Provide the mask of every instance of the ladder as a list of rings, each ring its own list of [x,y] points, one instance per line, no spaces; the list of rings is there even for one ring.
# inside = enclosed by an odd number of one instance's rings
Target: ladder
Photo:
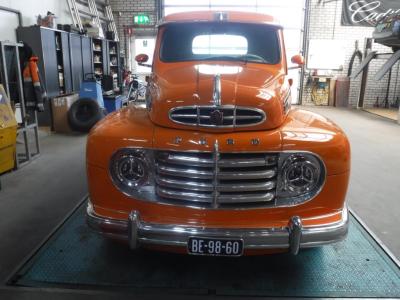
[[[104,38],[104,35],[102,27],[100,20],[100,17],[97,8],[97,6],[94,0],[86,0],[88,1],[88,5],[90,13],[94,16],[94,20],[96,25],[98,26],[99,30],[99,36],[103,38]],[[76,0],[71,0],[74,1]]]
[[[111,7],[108,3],[105,7],[105,14],[109,21],[108,23],[109,29],[109,30],[113,32],[115,37],[115,41],[119,41],[118,31],[115,23]]]
[[[72,20],[75,26],[78,26],[80,32],[83,32],[83,26],[81,20],[80,14],[76,4],[75,0],[67,0],[68,6],[71,14]]]
[[[114,19],[111,7],[109,4],[109,1],[101,2],[96,2],[96,0],[67,0],[68,5],[71,15],[73,23],[77,26],[82,33],[84,30],[81,17],[83,15],[92,18],[95,24],[99,27],[100,31],[99,33],[100,37],[104,38],[104,35],[102,26],[101,21],[106,23],[109,30],[113,32],[115,37],[115,41],[119,41],[118,32]],[[89,10],[85,11],[79,9],[77,3],[83,6]],[[100,9],[104,15],[104,17],[99,15],[98,4],[100,7]]]

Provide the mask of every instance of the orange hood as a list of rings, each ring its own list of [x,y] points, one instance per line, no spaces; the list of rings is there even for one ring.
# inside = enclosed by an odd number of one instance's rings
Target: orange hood
[[[197,129],[205,131],[229,131],[264,130],[279,127],[284,121],[283,101],[289,90],[289,86],[285,81],[285,74],[280,65],[266,65],[242,62],[206,63],[182,62],[178,63],[162,63],[155,72],[150,84],[151,105],[150,118],[156,124],[167,127],[186,129]],[[214,104],[213,98],[214,82],[216,74],[220,74],[221,82],[221,105],[231,105],[261,109],[265,112],[266,118],[264,122],[254,126],[235,128],[205,128],[178,124],[169,119],[169,113],[172,108],[183,106],[208,106]]]

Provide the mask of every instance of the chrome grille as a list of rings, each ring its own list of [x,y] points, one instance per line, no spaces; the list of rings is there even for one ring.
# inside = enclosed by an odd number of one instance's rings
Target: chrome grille
[[[165,201],[176,204],[214,208],[228,208],[258,206],[274,206],[275,198],[278,158],[278,154],[249,153],[202,153],[159,151],[155,153],[156,171],[156,194]]]
[[[256,108],[252,108],[228,105],[224,105],[220,106],[191,106],[177,107],[170,110],[169,115],[171,120],[176,123],[190,126],[209,127],[235,127],[252,126],[257,125],[265,121],[266,117],[264,111]],[[218,118],[212,117],[214,112],[218,111]]]

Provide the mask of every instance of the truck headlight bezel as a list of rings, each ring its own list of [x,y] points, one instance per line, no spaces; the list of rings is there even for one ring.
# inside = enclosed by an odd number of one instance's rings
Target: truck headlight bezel
[[[306,152],[282,152],[280,155],[279,171],[276,195],[276,206],[291,206],[301,204],[309,201],[319,194],[323,187],[326,179],[326,168],[322,159],[314,153]]]
[[[151,157],[152,156],[152,152],[145,149],[133,148],[121,148],[114,153],[111,158],[109,164],[109,175],[114,185],[123,193],[131,197],[136,197],[140,192],[144,195],[154,189],[153,178],[153,165]]]

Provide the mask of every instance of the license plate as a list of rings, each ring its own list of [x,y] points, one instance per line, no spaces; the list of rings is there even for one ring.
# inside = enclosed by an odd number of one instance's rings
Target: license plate
[[[188,254],[198,255],[219,256],[241,256],[243,253],[243,240],[239,239],[226,239],[210,238],[190,237],[188,241]]]

